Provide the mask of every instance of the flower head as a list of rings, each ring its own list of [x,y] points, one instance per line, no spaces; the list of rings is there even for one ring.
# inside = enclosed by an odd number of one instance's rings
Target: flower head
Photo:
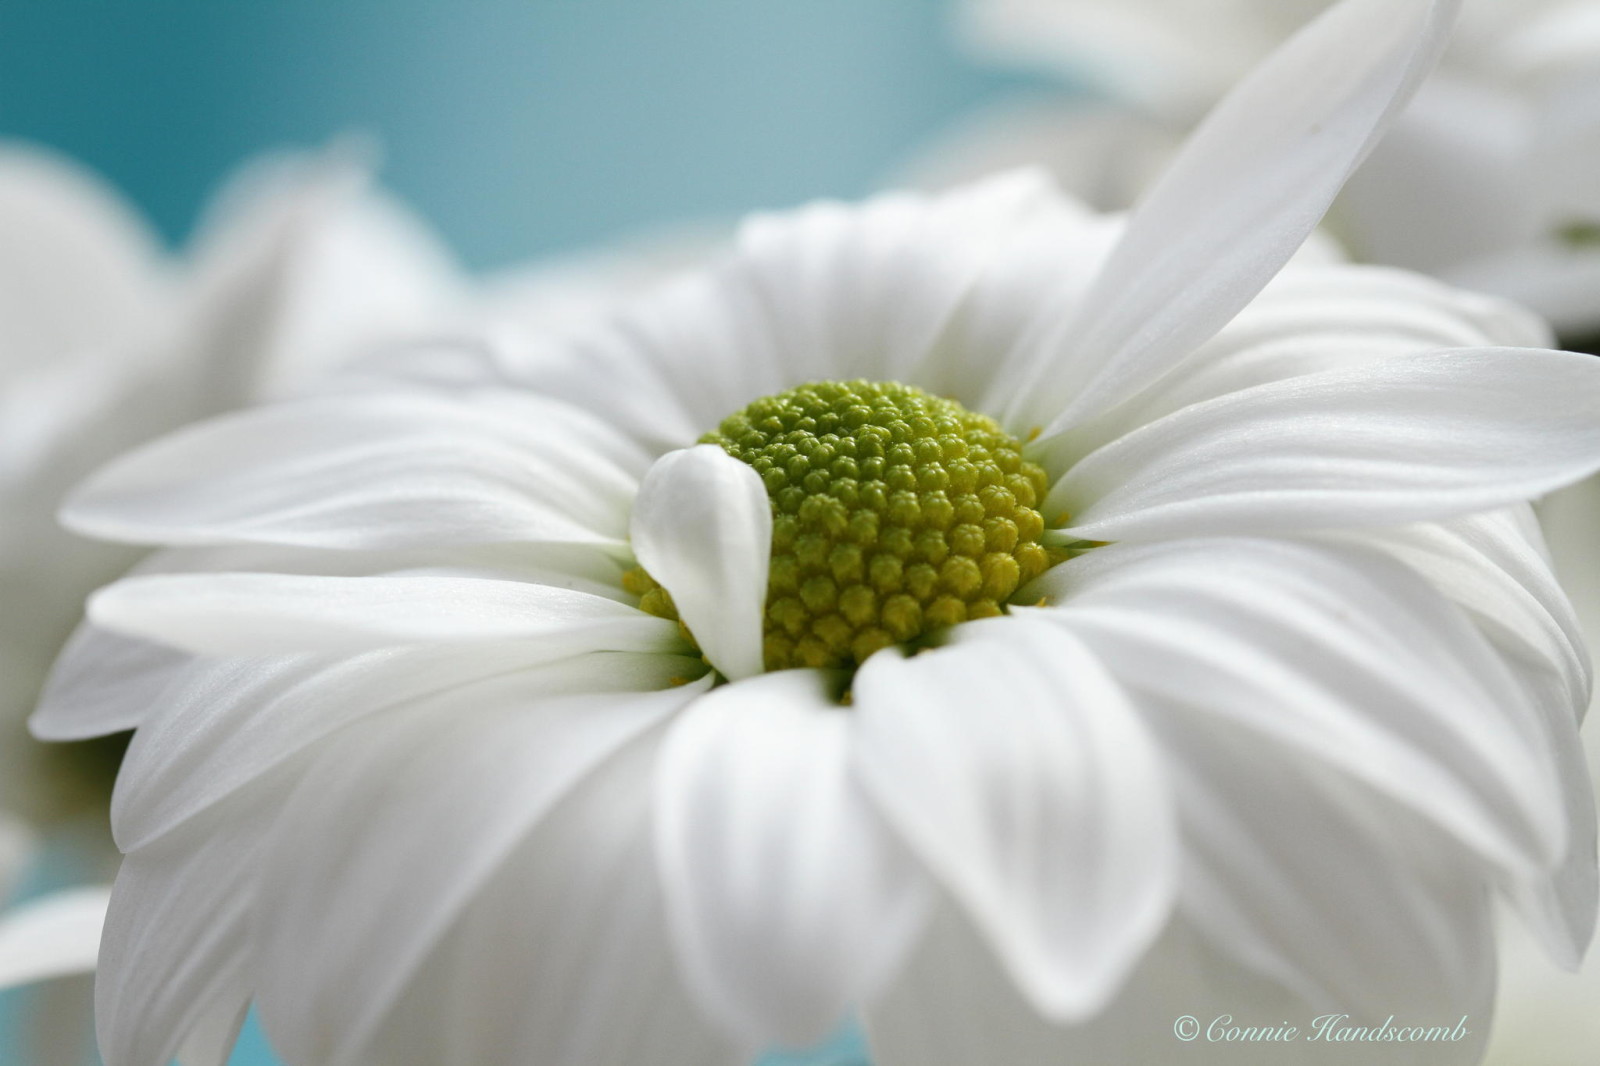
[[[34,728],[65,737],[129,715],[139,723],[113,811],[126,859],[108,920],[98,1009],[109,1066],[159,1066],[186,1037],[214,1056],[248,1001],[291,1063],[731,1062],[765,1046],[805,1043],[859,1011],[883,1064],[1151,1060],[1170,1049],[1172,1019],[1203,1002],[1251,1002],[1272,1013],[1334,1002],[1361,1016],[1485,1013],[1492,969],[1487,894],[1502,887],[1560,951],[1580,951],[1594,915],[1593,807],[1573,740],[1589,668],[1524,502],[1600,467],[1600,366],[1564,353],[1481,345],[1537,341],[1540,328],[1514,309],[1384,270],[1284,266],[1441,43],[1451,4],[1353,0],[1298,38],[1228,100],[1126,227],[1077,208],[1034,174],[1012,175],[937,197],[897,195],[752,220],[728,256],[582,331],[485,355],[481,377],[308,398],[217,420],[133,452],[88,481],[67,509],[80,531],[168,547],[147,572],[96,594],[91,620],[192,656],[109,692],[78,684],[107,634],[91,628],[62,661]]]

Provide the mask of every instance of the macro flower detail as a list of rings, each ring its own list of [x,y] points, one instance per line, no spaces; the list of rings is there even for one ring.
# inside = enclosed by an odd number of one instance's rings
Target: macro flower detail
[[[70,738],[137,721],[112,814],[125,859],[107,919],[96,1010],[107,1066],[163,1066],[177,1049],[218,1064],[249,1004],[289,1064],[739,1063],[768,1048],[803,1046],[859,1016],[880,1066],[1166,1060],[1175,1017],[1249,1001],[1279,1019],[1342,1010],[1362,1019],[1487,1017],[1492,989],[1491,897],[1506,896],[1558,954],[1581,954],[1595,914],[1594,810],[1575,729],[1592,680],[1570,607],[1550,575],[1526,501],[1600,469],[1600,363],[1540,348],[1542,328],[1517,309],[1392,271],[1291,262],[1335,192],[1440,49],[1453,4],[1350,0],[1243,83],[1129,220],[1095,217],[1035,174],[1010,174],[934,197],[899,194],[751,219],[726,254],[578,330],[466,352],[477,371],[303,398],[199,424],[119,458],[80,486],[65,515],[81,533],[163,547],[140,573],[99,591],[32,724],[41,735]],[[109,631],[161,643],[184,656],[121,690],[88,684]],[[1233,1062],[1237,1048],[1194,1045],[1193,1061]],[[1468,1062],[1482,1032],[1430,1055]]]
[[[817,382],[753,402],[704,438],[757,472],[771,502],[774,516],[763,647],[765,669],[854,667],[882,649],[970,619],[997,616],[1019,587],[1047,570],[1051,555],[1041,542],[1045,523],[1036,509],[1048,490],[1044,468],[1023,458],[1023,446],[990,419],[967,412],[960,404],[897,383]],[[646,612],[678,619],[669,595],[640,567],[624,577]]]

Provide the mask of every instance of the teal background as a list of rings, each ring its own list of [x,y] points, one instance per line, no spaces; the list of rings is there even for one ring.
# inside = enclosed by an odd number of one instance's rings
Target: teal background
[[[348,132],[369,135],[381,145],[384,181],[428,217],[471,267],[484,268],[579,247],[646,227],[788,205],[818,196],[857,196],[872,190],[906,155],[959,113],[1010,92],[1022,84],[965,66],[949,44],[943,0],[5,0],[0,5],[0,135],[47,144],[99,170],[127,193],[170,241],[182,240],[211,189],[251,153],[282,146],[315,146]],[[0,1062],[29,1064],[19,1033],[28,994],[0,995]],[[865,1061],[858,1034],[847,1032],[818,1054],[769,1060],[771,1066],[854,1066]],[[233,1066],[270,1066],[274,1061],[257,1028],[249,1027]],[[61,878],[59,870],[34,878],[35,889]]]
[[[423,211],[475,266],[498,265],[533,254],[562,250],[666,220],[788,205],[818,195],[860,196],[914,146],[960,111],[1005,91],[1010,82],[965,65],[950,46],[944,0],[8,0],[0,6],[0,133],[49,143],[109,175],[173,238],[182,235],[209,190],[250,153],[282,144],[314,145],[351,130],[373,134],[384,146],[386,181]]]

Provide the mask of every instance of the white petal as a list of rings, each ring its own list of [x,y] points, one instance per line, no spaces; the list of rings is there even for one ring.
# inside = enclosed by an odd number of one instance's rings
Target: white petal
[[[626,697],[605,691],[608,679],[597,678],[587,693],[533,672],[459,689],[428,703],[368,721],[324,749],[285,807],[272,842],[262,884],[259,1005],[270,1037],[290,1061],[337,1062],[366,1040],[431,950],[517,847],[588,775],[700,692],[707,682]]]
[[[587,778],[522,839],[449,928],[360,1052],[359,1061],[396,1066],[638,1066],[743,1066],[754,1060],[753,1049],[735,1047],[704,1018],[682,984],[667,931],[650,842],[651,767],[656,747],[649,739],[631,746]]]
[[[1135,211],[1122,241],[1063,335],[1086,359],[1040,368],[1039,391],[1027,404],[1053,434],[1115,405],[1172,368],[1237,314],[1292,257],[1317,224],[1340,188],[1441,52],[1458,0],[1344,0],[1296,35],[1250,75],[1212,112]],[[1091,370],[1087,379],[1071,374],[1085,365]]]
[[[1221,945],[1213,945],[1182,920],[1176,920],[1148,955],[1118,1000],[1093,1020],[1073,1026],[1050,1025],[1021,997],[987,952],[979,934],[947,906],[889,996],[866,1014],[874,1066],[973,1066],[976,1062],[1023,1066],[1185,1064],[1204,1066],[1346,1066],[1351,1063],[1404,1062],[1411,1066],[1473,1066],[1481,1055],[1491,1010],[1488,980],[1483,995],[1467,1003],[1439,1004],[1415,1021],[1454,1028],[1466,1013],[1466,1033],[1459,1043],[1407,1045],[1404,1058],[1371,1058],[1374,1045],[1309,1041],[1312,1020],[1340,1006],[1308,1002],[1282,985],[1245,967]],[[1219,1026],[1297,1027],[1296,1039],[1287,1042],[1210,1040],[1205,1031],[1220,1019]],[[1197,1024],[1194,1040],[1180,1040],[1176,1032],[1192,1018]],[[1366,1023],[1379,1026],[1385,1019],[1381,1014]]]
[[[0,913],[0,988],[94,970],[110,891],[107,886],[60,891],[25,903]]]
[[[137,576],[104,588],[90,599],[89,616],[101,626],[169,644],[198,655],[269,655],[301,651],[352,652],[399,645],[491,641],[537,641],[544,657],[597,650],[673,652],[684,649],[674,624],[610,599],[549,585],[471,577],[394,575],[355,578],[243,573]]]
[[[1002,965],[1039,1011],[1058,1020],[1079,1020],[1102,1009],[1166,921],[1177,880],[1175,829],[1160,759],[1126,696],[1081,642],[1037,623],[1010,619],[957,632],[969,639],[907,659],[885,653],[866,662],[853,687],[859,724],[859,766],[863,782],[889,821],[978,926]]]
[[[773,353],[774,340],[755,326],[759,311],[749,306],[750,292],[723,286],[719,272],[690,274],[627,308],[626,314],[604,315],[556,343],[540,343],[532,353],[511,351],[509,375],[533,390],[582,407],[632,435],[655,453],[686,447],[754,399],[783,389],[782,365]]]
[[[1064,455],[1067,462],[1139,427],[1191,405],[1259,385],[1323,371],[1368,365],[1433,349],[1487,346],[1547,347],[1551,342],[1548,326],[1524,309],[1497,299],[1463,291],[1419,275],[1381,267],[1341,264],[1287,267],[1245,309],[1195,352],[1181,374],[1168,375],[1102,418],[1053,439],[1049,452]]]
[[[134,729],[189,657],[169,648],[116,634],[87,623],[78,628],[59,655],[28,726],[33,734],[43,741],[73,741]]]
[[[140,726],[125,758],[112,803],[113,828],[120,846],[128,851],[162,835],[351,724],[370,716],[385,716],[415,705],[447,717],[472,706],[464,688],[498,678],[516,680],[547,692],[650,690],[667,685],[675,678],[694,678],[705,669],[697,661],[659,654],[597,653],[548,662],[539,656],[539,646],[512,643],[470,648],[456,647],[384,650],[352,658],[314,656],[198,662],[175,681],[158,711]]]
[[[627,505],[647,460],[608,428],[574,408],[532,396],[458,396],[389,392],[313,399],[231,415],[187,429],[125,456],[93,476],[68,502],[63,520],[88,535],[139,543],[228,544],[263,542],[311,547],[372,549],[515,542],[586,544],[621,549]]]
[[[772,533],[771,505],[764,486],[756,472],[715,445],[701,445],[662,456],[646,475],[634,503],[631,531],[632,546],[641,565],[670,593],[681,618],[707,658],[725,677],[735,680],[760,673],[763,668],[763,629]]]
[[[1441,593],[1460,603],[1502,657],[1538,715],[1547,760],[1564,801],[1569,840],[1566,856],[1548,880],[1514,882],[1506,886],[1515,904],[1555,958],[1574,968],[1593,932],[1600,895],[1600,870],[1596,863],[1596,811],[1592,787],[1577,729],[1592,686],[1589,659],[1576,618],[1540,547],[1528,539],[1525,508],[1429,524],[1349,534],[1352,540],[1386,551],[1429,579]]]
[[[1547,704],[1574,725],[1580,721],[1592,682],[1590,661],[1579,621],[1545,554],[1521,530],[1521,515],[1505,510],[1434,523],[1352,532],[1349,540],[1384,550],[1430,580],[1439,591],[1462,606],[1488,638],[1511,659],[1549,676],[1552,690]]]
[[[855,781],[850,762],[853,715],[829,698],[837,679],[817,670],[780,671],[722,687],[689,707],[664,744],[657,776],[657,844],[663,889],[687,976],[704,1003],[726,1027],[755,1045],[809,1046],[833,1031],[860,1000],[871,995],[891,972],[920,925],[924,900],[922,880],[902,846],[883,827]]]
[[[237,991],[230,990],[230,994],[218,995],[195,1022],[179,1047],[175,1056],[177,1066],[227,1066],[248,1012],[248,999],[242,999]]]
[[[1103,548],[1053,571],[1029,591],[1062,604],[1036,613],[1079,634],[1127,685],[1152,706],[1237,722],[1282,744],[1286,752],[1334,765],[1449,832],[1507,877],[1536,878],[1547,874],[1566,850],[1568,827],[1540,713],[1466,617],[1410,570],[1367,549],[1289,541],[1200,539],[1176,544]]]
[[[1438,829],[1315,759],[1294,756],[1245,727],[1177,713],[1159,715],[1161,739],[1170,754],[1185,842],[1184,912],[1212,941],[1302,994],[1306,1000],[1377,1021],[1391,1013],[1411,1023],[1452,1021],[1486,1002],[1493,984],[1494,956],[1488,882]]]
[[[853,206],[825,201],[781,214],[755,216],[744,225],[734,252],[702,273],[662,289],[615,318],[575,335],[529,364],[521,379],[538,391],[587,407],[662,451],[686,446],[753,400],[808,381],[862,378],[922,383],[934,369],[971,357],[971,352],[942,344],[940,336],[986,273],[1015,260],[1008,250],[1060,214],[1084,215],[1065,207],[1040,173],[1007,174],[935,197],[892,192]],[[1040,304],[1014,307],[1002,327],[985,323],[987,337],[1026,324]],[[1081,261],[1084,254],[1062,242],[1048,258]],[[1004,339],[979,350],[996,360],[1008,353]],[[1062,299],[1056,271],[1050,270],[1043,286]]]
[[[1480,511],[1532,499],[1600,468],[1600,362],[1589,356],[1528,349],[1469,349],[1431,353],[1275,382],[1188,407],[1114,441],[1082,460],[1052,487],[1047,513],[1070,512],[1072,534],[1094,540],[1129,540],[1239,532],[1266,532],[1390,525]]]
[[[208,812],[209,816],[150,846],[130,853],[119,871],[107,916],[96,983],[96,1020],[101,1052],[108,1066],[167,1066],[181,1044],[198,1029],[213,1033],[217,1014],[241,1012],[250,993],[248,928],[256,894],[261,835],[283,802],[281,782],[267,782]]]
[[[739,255],[726,276],[727,284],[751,287],[763,312],[762,329],[775,340],[777,358],[788,384],[817,380],[920,380],[931,349],[998,251],[1062,209],[1052,181],[1039,170],[1023,170],[990,177],[936,196],[891,192],[854,207],[825,202],[780,215],[755,217],[740,232]]]

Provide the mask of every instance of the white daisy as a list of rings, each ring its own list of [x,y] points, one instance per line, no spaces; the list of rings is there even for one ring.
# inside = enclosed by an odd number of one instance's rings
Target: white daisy
[[[1247,1011],[1256,1025],[1342,1010],[1367,1023],[1472,1024],[1461,1043],[1400,1048],[1395,1061],[1471,1061],[1483,1045],[1494,978],[1488,900],[1499,890],[1571,961],[1587,941],[1595,912],[1593,805],[1574,736],[1589,666],[1524,502],[1600,468],[1600,364],[1563,352],[1484,346],[1539,334],[1519,312],[1392,271],[1284,265],[1440,46],[1453,4],[1350,0],[1276,55],[1223,104],[1126,227],[1078,209],[1026,174],[931,198],[903,195],[752,220],[726,259],[551,345],[498,353],[500,380],[341,393],[229,416],[138,450],[90,479],[67,510],[80,531],[171,549],[91,602],[96,623],[189,652],[180,667],[150,653],[106,665],[107,632],[88,628],[62,660],[34,727],[61,739],[137,724],[112,813],[124,861],[103,944],[98,1015],[107,1066],[162,1066],[176,1049],[220,1063],[248,1002],[290,1064],[738,1062],[766,1046],[805,1044],[857,1013],[881,1064],[1239,1061],[1236,1045],[1174,1043],[1177,1018]],[[1298,1043],[1281,1055],[1349,1062],[1348,1047]]]
[[[451,269],[419,225],[385,197],[367,190],[363,169],[340,155],[259,162],[229,184],[182,262],[171,259],[117,194],[77,166],[33,147],[0,147],[0,535],[0,825],[0,905],[12,901],[7,889],[36,853],[35,839],[70,839],[81,845],[83,865],[111,874],[116,859],[102,827],[113,764],[104,747],[55,753],[26,735],[24,722],[50,664],[79,620],[85,594],[126,570],[138,553],[64,534],[54,518],[66,488],[112,455],[187,422],[285,391],[331,364],[439,310],[450,299]],[[108,887],[73,887],[0,909],[0,988],[93,970]],[[89,1021],[82,1012],[39,1010],[33,1036],[63,1061],[80,1056]]]
[[[1461,285],[1518,299],[1573,333],[1600,331],[1600,302],[1592,297],[1600,281],[1600,207],[1593,180],[1600,154],[1600,4],[1590,0],[1466,0],[1461,26],[1443,65],[1342,195],[1331,219],[1359,259],[1426,271]],[[1106,92],[1106,99],[1006,106],[976,117],[930,151],[917,170],[932,181],[1030,161],[1052,164],[1069,188],[1106,206],[1126,205],[1155,173],[1194,122],[1238,74],[1330,2],[1326,0],[966,0],[958,8],[963,37],[983,60],[1053,69]]]

